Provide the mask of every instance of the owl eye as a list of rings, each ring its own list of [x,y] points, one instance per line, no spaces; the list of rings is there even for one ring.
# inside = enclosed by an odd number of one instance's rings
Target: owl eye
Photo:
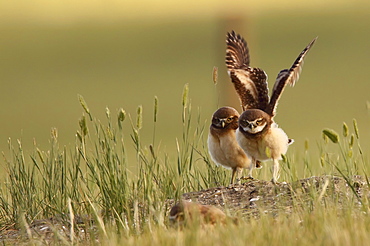
[[[264,120],[260,119],[256,121],[256,123],[257,125],[261,125],[263,121]]]
[[[232,122],[233,118],[234,117],[230,117],[228,118],[227,118],[226,122],[228,123]]]

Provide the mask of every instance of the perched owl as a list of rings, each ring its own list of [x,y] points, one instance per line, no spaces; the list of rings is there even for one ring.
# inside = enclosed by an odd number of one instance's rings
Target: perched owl
[[[251,160],[241,148],[238,143],[236,139],[236,130],[238,126],[239,113],[235,109],[231,107],[221,107],[213,114],[212,121],[210,127],[208,139],[208,148],[211,158],[215,163],[224,167],[232,169],[231,184],[235,182],[236,179],[238,182],[241,175],[243,169],[250,169],[251,164]],[[260,167],[260,163],[258,162],[256,163],[258,169]]]
[[[248,47],[246,42],[242,36],[233,32],[227,34],[226,64],[230,78],[240,99],[242,108],[244,112],[240,115],[236,132],[237,142],[251,160],[250,168],[250,174],[257,161],[273,160],[273,176],[272,181],[276,183],[279,176],[279,161],[282,155],[286,153],[289,145],[292,141],[281,128],[280,129],[274,121],[278,101],[283,91],[287,84],[293,86],[298,79],[303,65],[303,59],[314,43],[317,38],[311,41],[294,62],[290,69],[285,69],[280,71],[276,79],[272,92],[271,97],[269,97],[268,93],[267,74],[261,69],[251,67]]]

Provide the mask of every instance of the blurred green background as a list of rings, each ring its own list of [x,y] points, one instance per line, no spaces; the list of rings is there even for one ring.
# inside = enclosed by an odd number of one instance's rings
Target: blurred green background
[[[1,108],[0,150],[6,151],[8,139],[22,139],[23,147],[31,151],[35,138],[38,148],[46,150],[49,145],[50,128],[58,128],[60,144],[73,147],[79,119],[83,111],[77,99],[78,94],[83,95],[93,115],[105,122],[105,108],[109,107],[113,115],[122,107],[135,119],[137,105],[143,105],[144,118],[142,134],[144,144],[151,143],[153,128],[152,122],[154,95],[159,98],[159,113],[156,139],[167,152],[175,151],[175,138],[181,138],[181,96],[184,84],[189,83],[193,112],[200,110],[201,120],[208,125],[211,115],[219,106],[228,105],[240,109],[238,100],[226,73],[224,62],[226,32],[234,29],[246,38],[250,49],[252,66],[263,68],[269,76],[270,88],[280,70],[289,67],[300,52],[314,37],[320,36],[315,45],[308,55],[299,81],[294,88],[287,88],[279,104],[276,120],[295,142],[289,153],[295,153],[304,149],[304,140],[309,140],[313,150],[321,137],[322,128],[330,127],[340,132],[344,121],[351,125],[352,119],[356,118],[359,125],[363,148],[370,148],[370,112],[369,108],[370,94],[370,1],[288,1],[246,1],[234,2],[205,0],[177,2],[171,1],[47,1],[36,0],[32,1],[2,1],[0,20],[0,92]],[[212,81],[212,70],[215,65],[219,68],[219,81],[216,87]],[[127,136],[129,140],[130,124],[126,120]]]

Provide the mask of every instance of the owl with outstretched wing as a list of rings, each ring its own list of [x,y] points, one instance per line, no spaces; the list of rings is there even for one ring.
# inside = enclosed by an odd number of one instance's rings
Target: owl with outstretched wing
[[[315,42],[317,38],[313,39],[299,55],[291,67],[280,71],[277,77],[272,90],[271,97],[269,97],[267,78],[266,72],[259,68],[254,68],[250,66],[250,59],[248,47],[246,42],[242,36],[233,31],[227,34],[226,64],[230,78],[240,99],[243,112],[240,116],[238,122],[238,128],[236,131],[236,137],[240,146],[251,160],[249,171],[250,178],[252,178],[252,171],[257,161],[273,160],[273,176],[272,181],[276,183],[279,175],[279,160],[283,154],[287,152],[288,147],[293,141],[288,138],[286,134],[274,121],[274,117],[276,113],[276,108],[283,91],[288,84],[292,86],[298,81],[302,68],[304,58]]]

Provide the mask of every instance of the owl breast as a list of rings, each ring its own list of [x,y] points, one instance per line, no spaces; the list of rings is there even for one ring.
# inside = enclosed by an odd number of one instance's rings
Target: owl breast
[[[242,149],[246,152],[248,156],[257,160],[264,161],[270,159],[281,159],[281,155],[286,153],[288,148],[289,143],[288,137],[282,129],[275,126],[272,126],[264,135],[254,139],[249,139],[244,136],[238,129],[236,133],[236,137],[238,142]]]
[[[208,140],[208,147],[210,155],[212,159],[217,165],[221,165],[226,168],[233,168],[237,167],[244,168],[249,168],[250,164],[250,160],[247,156],[245,152],[241,149],[236,140],[235,132],[231,130],[228,134],[224,134],[220,136],[215,136],[209,133]]]

